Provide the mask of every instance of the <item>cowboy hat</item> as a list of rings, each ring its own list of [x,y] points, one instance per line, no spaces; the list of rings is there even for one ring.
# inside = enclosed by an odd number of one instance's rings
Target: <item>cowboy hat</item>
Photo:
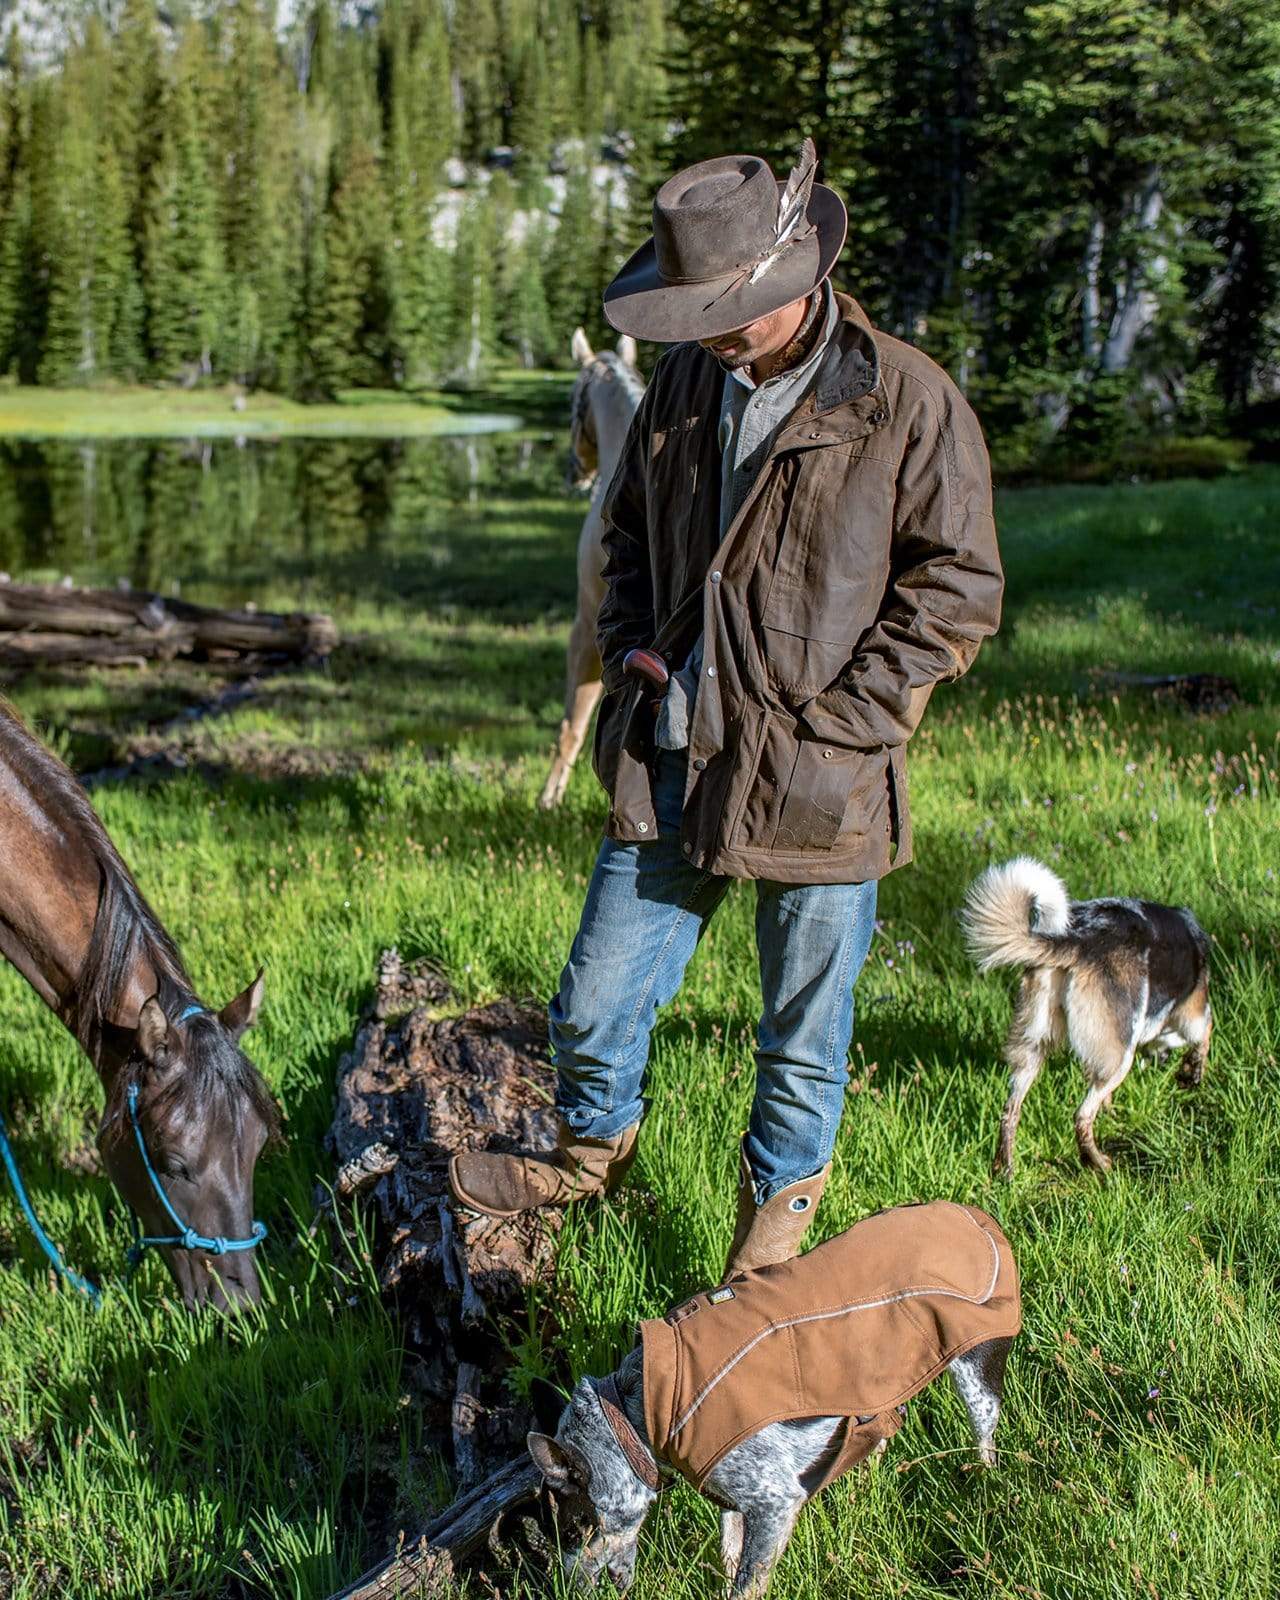
[[[814,181],[818,158],[812,140],[805,138],[797,165],[785,182],[776,179],[765,161],[756,156],[732,155],[698,163],[671,177],[658,192],[653,207],[653,235],[625,264],[604,292],[604,314],[616,329],[642,339],[664,342],[711,339],[742,327],[808,294],[827,277],[845,241],[848,213],[836,192]]]

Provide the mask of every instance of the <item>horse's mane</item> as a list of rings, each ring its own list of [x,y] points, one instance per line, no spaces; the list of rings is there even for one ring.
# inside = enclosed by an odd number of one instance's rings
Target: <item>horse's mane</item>
[[[71,993],[63,997],[63,1018],[95,1066],[100,1066],[110,1010],[138,958],[146,961],[155,973],[159,1003],[170,1017],[195,994],[177,947],[141,891],[71,771],[29,731],[14,707],[0,696],[0,757],[53,821],[85,848],[98,868],[99,881],[97,908],[88,949]],[[206,1015],[187,1024],[186,1070],[166,1087],[150,1108],[152,1116],[172,1115],[182,1103],[204,1105],[221,1095],[238,1129],[246,1102],[253,1105],[273,1141],[280,1137],[280,1112],[264,1080],[223,1029]],[[112,1137],[121,1137],[126,1123],[121,1113],[130,1075],[119,1071],[110,1082],[104,1125]]]
[[[191,986],[180,953],[133,878],[76,778],[61,760],[36,739],[9,702],[0,697],[0,755],[50,819],[89,853],[99,873],[98,902],[88,949],[71,993],[62,997],[65,1021],[94,1064],[99,1065],[107,1014],[135,962],[142,956],[154,969],[158,985],[190,994]]]

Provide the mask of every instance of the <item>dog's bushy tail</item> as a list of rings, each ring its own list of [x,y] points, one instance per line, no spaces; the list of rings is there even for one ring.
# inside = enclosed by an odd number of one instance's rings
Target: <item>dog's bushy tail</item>
[[[1070,900],[1065,884],[1044,864],[1025,856],[988,869],[970,886],[962,913],[962,928],[968,948],[982,971],[1009,965],[1064,967],[1073,964],[1074,943],[1069,936]]]

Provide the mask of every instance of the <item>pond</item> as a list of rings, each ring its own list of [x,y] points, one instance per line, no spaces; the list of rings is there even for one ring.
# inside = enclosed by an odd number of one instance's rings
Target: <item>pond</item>
[[[526,432],[402,438],[0,440],[0,569],[16,579],[113,585],[125,579],[134,587],[230,604],[254,601],[303,606],[339,603],[347,597],[401,599],[427,575],[449,565],[460,539],[474,545],[487,528],[499,535],[516,502],[559,502],[564,507],[564,436]]]

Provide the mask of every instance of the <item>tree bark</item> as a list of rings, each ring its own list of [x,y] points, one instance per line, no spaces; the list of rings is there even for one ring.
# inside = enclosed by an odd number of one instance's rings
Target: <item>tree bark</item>
[[[1127,371],[1139,336],[1154,322],[1159,301],[1150,286],[1151,276],[1161,276],[1168,265],[1162,256],[1150,256],[1141,238],[1155,233],[1163,212],[1162,178],[1159,168],[1152,166],[1142,191],[1133,198],[1139,239],[1131,246],[1129,264],[1122,284],[1117,290],[1113,315],[1101,353],[1100,370],[1107,375]]]
[[[484,1548],[499,1517],[517,1505],[535,1498],[542,1479],[528,1456],[511,1461],[454,1502],[413,1540],[405,1540],[399,1549],[330,1600],[402,1600],[441,1593],[451,1585],[457,1564]]]

